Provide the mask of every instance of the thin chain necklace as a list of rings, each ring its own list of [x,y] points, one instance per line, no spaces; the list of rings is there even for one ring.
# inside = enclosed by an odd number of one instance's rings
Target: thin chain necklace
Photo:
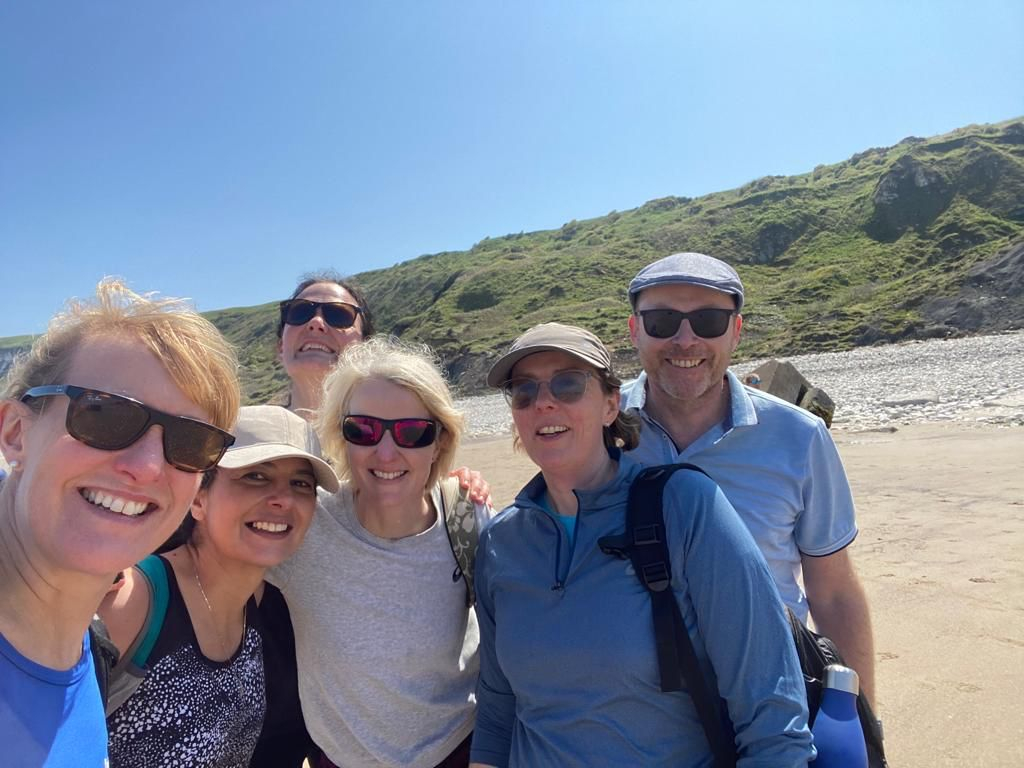
[[[221,633],[217,624],[213,609],[201,581],[198,569],[198,559],[194,551],[190,548],[189,550],[195,579],[197,585],[211,617],[211,622],[221,647],[222,654],[226,659],[230,656],[229,652],[229,646],[224,637]]]

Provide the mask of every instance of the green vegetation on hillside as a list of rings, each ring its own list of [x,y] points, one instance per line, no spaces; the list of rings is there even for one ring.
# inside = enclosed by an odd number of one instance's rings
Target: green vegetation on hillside
[[[997,329],[985,314],[976,326],[965,330],[929,309],[937,298],[956,300],[966,285],[986,287],[985,265],[1024,239],[1024,121],[1019,119],[995,125],[970,126],[932,139],[907,138],[892,148],[875,148],[798,176],[760,178],[739,188],[692,199],[671,197],[650,201],[636,209],[568,223],[555,230],[487,238],[467,251],[427,255],[390,268],[356,275],[374,309],[379,330],[433,345],[446,361],[454,380],[469,392],[480,388],[488,364],[518,333],[539,321],[556,320],[584,325],[600,335],[624,362],[631,360],[627,326],[626,284],[643,265],[675,251],[700,251],[723,258],[737,267],[748,289],[741,357],[770,356],[845,349],[856,345]],[[247,397],[262,402],[282,388],[285,380],[275,359],[275,304],[210,312],[209,316],[240,349]],[[1008,297],[1017,312],[1002,315],[999,328],[1024,326],[1024,307],[1019,295]],[[1020,258],[999,269],[1020,271]]]

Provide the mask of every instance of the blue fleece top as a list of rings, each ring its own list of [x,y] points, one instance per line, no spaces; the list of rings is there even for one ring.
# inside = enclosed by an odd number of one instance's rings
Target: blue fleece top
[[[665,429],[645,411],[647,378],[645,373],[622,386],[622,407],[640,413],[643,425],[640,445],[629,454],[646,465],[687,462],[700,466],[719,485],[761,548],[785,603],[805,622],[808,614],[807,600],[798,580],[801,570],[801,555],[824,556],[839,551],[852,542],[857,534],[854,504],[847,477],[835,445],[823,420],[807,411],[764,392],[744,386],[730,370],[726,377],[731,403],[725,419],[679,451]]]
[[[689,694],[661,692],[649,596],[628,562],[600,552],[598,538],[623,533],[629,485],[642,467],[628,455],[621,455],[616,478],[602,489],[575,492],[579,502],[575,546],[571,550],[562,526],[538,502],[547,487],[539,474],[481,534],[476,570],[481,657],[477,718],[471,760],[495,766],[671,765],[697,768],[712,765],[712,756]],[[673,568],[672,585],[699,660],[725,700],[735,727],[740,768],[802,766],[813,756],[802,676],[780,597],[756,544],[717,486],[698,472],[677,472],[665,487],[664,515]]]

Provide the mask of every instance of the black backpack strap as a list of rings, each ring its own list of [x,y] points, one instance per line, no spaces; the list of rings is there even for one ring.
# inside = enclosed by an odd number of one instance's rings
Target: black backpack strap
[[[111,671],[119,659],[119,652],[111,640],[105,624],[99,617],[94,615],[89,627],[90,648],[101,699],[105,706],[108,700]]]
[[[629,558],[638,577],[651,595],[653,620],[659,666],[661,690],[666,692],[688,690],[713,753],[716,768],[734,768],[737,759],[734,736],[723,721],[721,699],[709,686],[702,672],[671,585],[671,559],[665,532],[662,499],[665,485],[674,472],[680,469],[694,470],[704,474],[700,468],[690,464],[675,464],[647,468],[636,477],[630,489],[625,533],[621,536],[604,537],[598,542],[605,553]]]

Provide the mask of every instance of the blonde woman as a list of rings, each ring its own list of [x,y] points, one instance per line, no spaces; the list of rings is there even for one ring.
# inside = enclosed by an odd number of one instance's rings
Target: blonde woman
[[[321,500],[304,545],[293,559],[270,571],[268,580],[280,587],[289,605],[295,632],[302,706],[311,737],[322,751],[320,766],[467,766],[468,740],[473,726],[478,636],[476,617],[467,600],[445,528],[441,485],[451,466],[464,424],[437,364],[426,351],[376,337],[348,348],[325,383],[325,395],[317,425],[326,455],[332,459],[343,481],[339,493]]]
[[[203,472],[214,466],[234,440],[228,431],[234,423],[240,400],[234,352],[210,323],[177,300],[144,298],[117,281],[100,284],[94,301],[70,304],[7,375],[0,404],[0,449],[12,472],[0,489],[0,736],[7,765],[104,767],[107,756],[104,716],[86,632],[91,619],[116,574],[150,553],[178,527],[198,490]]]

